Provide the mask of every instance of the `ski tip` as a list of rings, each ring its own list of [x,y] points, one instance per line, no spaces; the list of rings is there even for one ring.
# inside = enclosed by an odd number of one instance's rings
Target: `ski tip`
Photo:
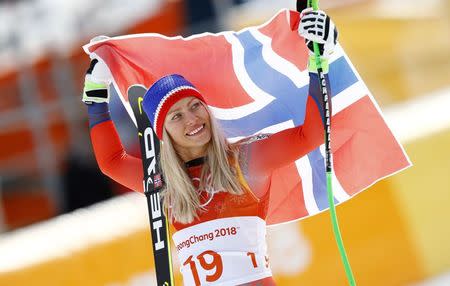
[[[136,84],[129,87],[127,92],[128,94],[128,96],[136,96],[140,97],[144,96],[147,90],[147,88],[145,86]]]

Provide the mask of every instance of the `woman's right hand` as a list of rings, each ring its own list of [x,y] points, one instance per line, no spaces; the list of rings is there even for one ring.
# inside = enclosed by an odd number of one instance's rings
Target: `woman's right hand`
[[[103,60],[92,55],[90,65],[86,72],[84,86],[82,101],[87,104],[96,103],[109,103],[109,87],[113,79],[111,73],[109,69]],[[93,42],[105,39],[105,35],[100,37],[96,37],[90,41]]]

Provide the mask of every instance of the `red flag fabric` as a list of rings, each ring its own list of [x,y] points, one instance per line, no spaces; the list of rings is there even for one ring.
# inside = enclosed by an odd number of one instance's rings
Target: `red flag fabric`
[[[178,37],[167,37],[157,34],[140,34],[117,37],[84,46],[85,52],[94,54],[106,62],[114,77],[114,85],[131,117],[133,117],[127,96],[127,89],[133,85],[151,86],[160,77],[174,73],[181,74],[191,81],[202,93],[229,139],[233,141],[260,133],[274,133],[303,124],[308,110],[306,103],[309,80],[306,64],[308,55],[303,38],[298,34],[299,12],[282,10],[266,23],[236,32],[224,32],[216,34],[205,33],[186,38]],[[405,169],[412,164],[387,125],[378,106],[340,45],[329,60],[330,64],[329,76],[332,93],[332,149],[334,157],[334,169],[333,186],[335,203],[342,203],[381,179]],[[267,224],[271,225],[296,220],[316,214],[328,208],[324,159],[324,149],[323,144],[307,155],[275,171],[272,177],[270,202]]]

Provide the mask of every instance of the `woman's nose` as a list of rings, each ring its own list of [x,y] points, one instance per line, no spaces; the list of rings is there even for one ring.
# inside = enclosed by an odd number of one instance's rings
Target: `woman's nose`
[[[195,123],[197,118],[195,114],[191,112],[187,112],[185,116],[186,120],[186,124],[189,125],[193,125]]]

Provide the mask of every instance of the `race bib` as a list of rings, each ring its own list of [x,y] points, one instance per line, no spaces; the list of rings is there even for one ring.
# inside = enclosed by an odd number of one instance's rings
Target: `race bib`
[[[172,236],[181,265],[181,271],[185,285],[230,285],[234,286],[272,276],[267,255],[267,248],[265,239],[266,233],[266,223],[260,217],[240,217],[224,218],[206,222],[178,231]]]

